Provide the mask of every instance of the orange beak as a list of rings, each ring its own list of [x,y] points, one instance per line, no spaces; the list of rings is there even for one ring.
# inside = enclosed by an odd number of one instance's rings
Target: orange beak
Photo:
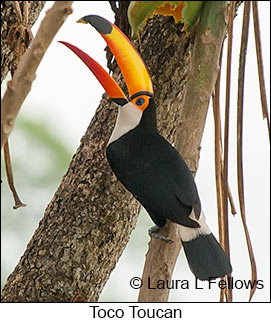
[[[131,99],[143,94],[150,96],[153,96],[153,89],[150,77],[146,67],[141,57],[130,41],[119,28],[102,17],[94,15],[90,15],[82,18],[77,22],[84,23],[90,23],[101,35],[105,40],[116,59],[126,82],[129,93]],[[69,48],[86,64],[96,77],[104,88],[108,95],[117,103],[121,105],[125,104],[128,101],[124,93],[115,81],[98,63],[85,53],[78,48],[66,42],[60,41],[63,44]]]

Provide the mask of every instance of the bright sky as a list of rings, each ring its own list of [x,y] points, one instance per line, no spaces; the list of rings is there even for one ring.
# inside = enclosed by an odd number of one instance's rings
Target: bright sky
[[[56,40],[62,40],[70,42],[85,51],[106,68],[105,51],[105,42],[91,26],[75,23],[78,19],[88,14],[98,14],[113,22],[114,16],[107,1],[75,1],[73,5],[73,11],[56,36],[46,54],[37,72],[37,77],[20,113],[27,114],[38,120],[47,120],[54,125],[56,134],[65,139],[75,151],[79,144],[80,139],[84,134],[104,91],[96,79],[79,59],[71,52]],[[270,172],[269,143],[267,137],[266,122],[262,120],[254,43],[254,33],[252,21],[251,26],[247,62],[245,100],[244,149],[245,195],[248,224],[258,265],[258,278],[264,281],[265,285],[264,289],[257,291],[254,300],[263,301],[269,297],[269,238],[270,234],[269,227],[269,184]],[[196,179],[204,211],[210,226],[217,236],[213,144],[214,146],[212,113],[209,113],[202,143],[200,166]],[[231,217],[230,224],[232,250],[233,276],[237,279],[250,279],[248,259],[239,212],[235,217]],[[266,85],[266,89],[270,89],[270,2],[259,2]],[[232,95],[231,127],[230,132],[230,184],[234,197],[235,202],[238,208],[238,196],[236,184],[236,107],[234,95]],[[144,260],[144,254],[141,255],[141,262],[131,274],[131,266],[126,262],[132,262],[131,257],[126,252],[115,270],[112,274],[106,288],[110,289],[115,288],[128,267],[128,280],[131,275],[140,276]],[[234,25],[234,39],[232,84],[235,93],[237,86],[238,63],[240,34],[243,10],[240,9]],[[196,291],[181,297],[182,291],[172,291],[170,301],[177,301],[184,297],[186,301],[204,301],[209,297],[217,301],[217,294],[213,296],[205,292]],[[186,264],[180,259],[175,270],[175,279],[179,279],[178,272],[182,272],[182,279],[193,279],[189,269],[182,269]],[[136,300],[137,291],[131,291],[128,283],[123,288],[125,300]],[[242,290],[236,293],[235,300],[244,301],[248,300],[248,291]],[[54,2],[46,1],[46,9],[50,8]],[[146,248],[148,239],[147,232],[141,232],[141,236],[146,236]],[[34,33],[38,29],[39,22],[34,27]],[[223,109],[225,101],[220,101]],[[270,102],[270,95],[268,90],[268,102]]]

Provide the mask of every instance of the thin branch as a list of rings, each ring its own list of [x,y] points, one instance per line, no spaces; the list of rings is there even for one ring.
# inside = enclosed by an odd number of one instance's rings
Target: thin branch
[[[217,80],[215,86],[215,90],[212,96],[213,106],[214,125],[215,139],[215,171],[216,185],[217,205],[218,217],[219,239],[220,242],[223,246],[223,223],[222,216],[223,212],[222,203],[222,162],[223,164],[222,153],[221,119],[220,112],[220,87],[221,71],[221,67],[223,47],[222,46],[220,57],[220,67]]]
[[[235,205],[231,191],[230,186],[229,188],[229,183],[228,186],[228,199],[230,204],[231,210],[231,214],[233,215],[237,214],[236,208]]]
[[[11,1],[11,3],[18,19],[21,23],[23,20],[20,6],[18,1]]]
[[[219,138],[221,139],[221,122],[219,104],[219,92],[217,91],[218,85],[217,81],[215,93],[212,98],[213,100],[213,112],[214,116],[215,134],[215,170],[216,188],[217,204],[218,220],[218,224],[219,240],[222,246],[225,244],[223,240],[224,236],[223,234],[224,230],[224,223],[222,213],[223,215],[222,200],[223,196],[222,195],[222,171],[221,167],[222,163],[222,153],[221,149],[222,149]],[[224,297],[225,290],[221,288],[220,295],[220,302],[222,302]]]
[[[220,90],[221,68],[223,50],[223,46],[221,49],[219,66],[220,66],[217,80],[215,86],[214,92],[212,96],[213,106],[214,125],[215,139],[215,168],[216,190],[217,202],[218,222],[219,240],[222,246],[224,245],[224,234],[225,228],[224,230],[223,211],[223,192],[222,185],[223,181],[222,176],[223,163],[222,148],[221,120],[220,109]],[[225,289],[221,289],[220,294],[220,302],[224,302],[223,301],[225,294]]]
[[[25,52],[33,38],[32,32],[30,27],[28,23],[28,14],[29,6],[28,1],[24,1],[24,7],[23,18],[22,15],[20,5],[16,0],[11,2],[15,13],[17,17],[18,23],[14,27],[9,30],[10,46],[13,47],[13,55],[15,63],[13,68],[13,63],[10,70],[12,76],[13,76],[19,61]],[[13,174],[10,154],[9,147],[8,138],[4,145],[4,157],[6,173],[8,184],[13,196],[15,204],[13,208],[15,209],[26,206],[26,204],[22,203],[19,197],[14,184]]]
[[[268,108],[266,94],[264,75],[263,61],[262,54],[261,41],[261,37],[259,21],[258,6],[257,1],[252,1],[253,14],[254,26],[255,40],[256,48],[257,60],[258,68],[259,82],[261,99],[262,107],[263,118],[266,118],[269,136],[269,141],[270,139],[270,120],[268,112]]]
[[[9,144],[7,139],[4,145],[4,156],[6,172],[7,176],[7,180],[9,185],[9,187],[13,195],[14,200],[15,204],[13,208],[16,209],[20,207],[24,207],[27,205],[23,203],[22,203],[18,195],[14,185],[13,174],[11,161],[10,157]]]
[[[221,119],[220,110],[220,88],[221,70],[223,49],[222,47],[220,57],[220,61],[219,65],[220,67],[213,95],[212,94],[213,108],[214,123],[215,135],[215,170],[216,186],[217,204],[218,220],[219,240],[222,246],[225,244],[224,240],[225,232],[223,216],[223,190],[222,186],[223,180],[223,167],[222,144]],[[228,183],[228,197],[231,207],[231,214],[237,214],[230,188]],[[225,296],[225,289],[221,289],[220,294],[220,302],[222,302]]]
[[[239,200],[240,206],[241,216],[245,233],[248,250],[250,259],[251,267],[252,272],[251,281],[257,281],[257,271],[256,264],[251,241],[246,221],[244,190],[243,163],[243,116],[244,88],[244,84],[245,68],[247,48],[249,26],[250,14],[250,1],[245,1],[244,7],[242,31],[240,52],[239,59],[238,87],[237,115],[237,165],[238,187]],[[250,296],[249,301],[251,300],[256,290],[256,286],[253,286],[250,292]]]
[[[232,44],[233,32],[233,20],[235,12],[235,2],[231,0],[229,7],[228,35],[227,63],[226,82],[226,91],[225,114],[224,141],[224,154],[223,177],[223,217],[224,225],[223,223],[224,232],[223,247],[229,259],[230,259],[229,235],[228,222],[228,157],[229,135],[229,125],[230,103],[230,93],[231,71]],[[226,293],[226,297],[227,301],[232,301],[232,290],[227,288]],[[232,275],[228,275],[229,277]]]
[[[220,87],[221,71],[222,57],[223,49],[222,47],[220,57],[220,61],[219,65],[220,67],[217,79],[212,97],[213,105],[214,126],[215,130],[215,172],[216,182],[217,198],[218,218],[220,222],[222,213],[222,194],[223,172],[223,166],[222,143],[221,125],[220,104]],[[231,208],[231,212],[234,216],[237,213],[231,190],[228,183],[228,198]],[[219,235],[221,239],[223,238]],[[220,229],[220,224],[219,227]]]
[[[28,24],[29,14],[29,3],[28,1],[24,1],[23,4],[24,4],[23,17],[23,22],[26,24]]]
[[[51,9],[47,11],[46,16],[42,22],[35,38],[32,43],[32,45],[23,56],[13,76],[12,80],[8,82],[6,91],[2,100],[1,131],[1,148],[11,132],[14,126],[15,120],[20,109],[25,99],[31,88],[32,83],[36,77],[35,73],[46,51],[55,35],[66,19],[68,15],[72,13],[71,4],[72,6],[73,1],[56,1]]]

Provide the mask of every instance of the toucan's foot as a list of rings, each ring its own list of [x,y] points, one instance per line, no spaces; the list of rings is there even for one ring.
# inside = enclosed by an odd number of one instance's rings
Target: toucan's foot
[[[161,240],[165,242],[172,242],[170,243],[174,242],[173,240],[169,238],[164,236],[164,235],[158,233],[158,232],[160,228],[156,225],[155,225],[149,229],[148,232],[150,236]]]

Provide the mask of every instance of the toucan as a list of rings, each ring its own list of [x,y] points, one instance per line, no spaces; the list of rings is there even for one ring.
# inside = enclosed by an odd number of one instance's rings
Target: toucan
[[[201,204],[196,185],[191,172],[185,161],[177,150],[157,131],[156,108],[153,88],[150,76],[141,56],[127,37],[118,27],[102,17],[95,15],[88,15],[78,20],[78,22],[92,25],[104,39],[114,56],[124,77],[129,93],[129,99],[113,78],[93,59],[87,54],[75,46],[67,42],[59,41],[73,51],[89,68],[104,88],[108,95],[118,106],[118,114],[114,129],[108,142],[106,150],[106,155],[109,163],[118,180],[130,191],[146,210],[157,227],[162,227],[169,221],[176,223],[181,241],[191,270],[198,279],[205,280],[222,277],[231,273],[232,267],[225,253],[208,226],[201,208]]]

